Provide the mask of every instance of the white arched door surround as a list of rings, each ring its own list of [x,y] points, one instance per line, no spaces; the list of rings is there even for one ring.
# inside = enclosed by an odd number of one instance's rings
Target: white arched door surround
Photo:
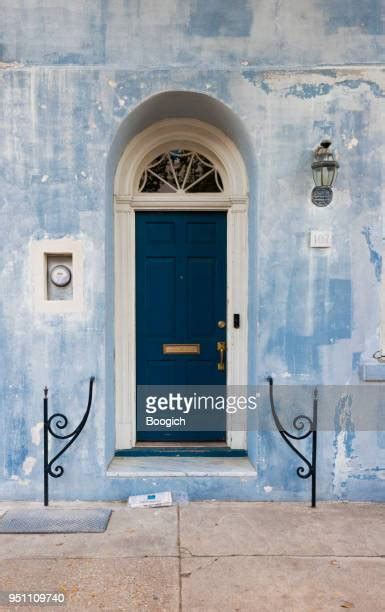
[[[116,449],[129,448],[136,444],[136,405],[135,286],[135,210],[172,211],[227,211],[227,385],[247,385],[247,355],[248,245],[247,229],[248,187],[246,170],[240,153],[230,139],[215,127],[194,119],[170,119],[155,123],[134,137],[128,145],[117,167],[114,186],[115,264],[115,392],[116,414]],[[192,150],[206,157],[219,170],[223,183],[223,190],[219,193],[186,193],[182,191],[171,193],[139,193],[139,183],[144,167],[158,155],[173,149]],[[227,443],[231,448],[246,449],[246,419],[244,430],[239,432],[239,418],[236,430],[232,428],[232,417],[228,414],[227,431]],[[240,314],[240,329],[233,328],[233,313]]]

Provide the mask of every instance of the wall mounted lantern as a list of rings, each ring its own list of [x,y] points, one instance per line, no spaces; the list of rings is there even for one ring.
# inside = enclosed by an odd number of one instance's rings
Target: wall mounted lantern
[[[332,187],[335,182],[338,172],[339,165],[330,149],[331,141],[327,139],[323,139],[317,148],[314,153],[314,160],[312,164],[312,169],[315,186],[312,192],[312,201],[316,206],[323,207],[327,206],[331,203],[333,196]]]

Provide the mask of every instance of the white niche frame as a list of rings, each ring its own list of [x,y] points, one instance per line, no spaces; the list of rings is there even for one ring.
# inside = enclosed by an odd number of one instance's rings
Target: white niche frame
[[[83,311],[84,305],[84,288],[83,284],[84,280],[84,265],[83,246],[80,240],[69,238],[64,238],[60,239],[45,239],[32,241],[30,249],[31,255],[31,263],[34,303],[35,311],[43,313],[54,314],[79,313]],[[47,296],[47,256],[51,255],[68,255],[72,257],[72,280],[73,292],[72,299],[60,300],[49,300]]]

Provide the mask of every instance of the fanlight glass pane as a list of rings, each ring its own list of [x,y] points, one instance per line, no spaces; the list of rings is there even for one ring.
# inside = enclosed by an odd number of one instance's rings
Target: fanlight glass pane
[[[223,183],[219,173],[210,160],[202,155],[195,152],[182,149],[176,149],[160,155],[147,165],[141,177],[139,185],[139,192],[166,193],[181,191],[188,193],[210,192],[213,193],[223,191]]]

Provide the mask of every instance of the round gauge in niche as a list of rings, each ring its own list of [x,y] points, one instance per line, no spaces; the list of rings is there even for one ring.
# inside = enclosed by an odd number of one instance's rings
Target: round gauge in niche
[[[68,285],[71,281],[72,274],[70,269],[68,266],[60,264],[53,267],[50,273],[50,279],[53,284],[58,287],[64,287]]]

